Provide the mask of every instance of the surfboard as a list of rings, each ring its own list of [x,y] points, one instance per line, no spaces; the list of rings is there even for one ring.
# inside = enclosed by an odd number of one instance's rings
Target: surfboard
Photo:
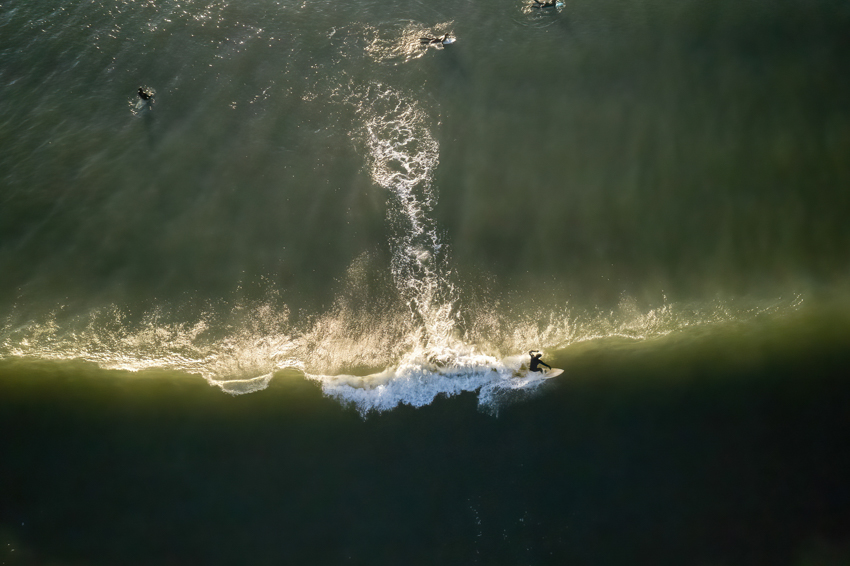
[[[555,368],[545,372],[531,372],[524,368],[514,373],[513,378],[526,379],[530,381],[548,379],[561,375],[564,371],[563,369]]]

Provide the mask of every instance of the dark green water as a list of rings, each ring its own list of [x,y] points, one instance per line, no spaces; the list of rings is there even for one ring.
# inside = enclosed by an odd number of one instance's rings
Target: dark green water
[[[474,394],[438,399],[423,409],[404,407],[366,419],[323,396],[319,387],[294,373],[279,373],[263,392],[233,398],[200,380],[156,371],[115,375],[82,363],[4,362],[0,368],[0,401],[3,559],[6,564],[435,564],[622,564],[831,565],[848,563],[849,494],[846,479],[850,473],[847,369],[849,321],[825,317],[814,334],[796,332],[802,320],[790,321],[769,336],[738,327],[736,337],[702,336],[696,349],[664,338],[654,346],[607,342],[565,353],[557,362],[571,368],[569,378],[554,380],[528,398],[505,400],[497,418],[477,410]]]
[[[836,0],[731,1],[573,0],[555,9],[535,9],[523,1],[479,1],[299,3],[272,0],[0,1],[0,555],[6,564],[558,564],[849,564],[847,371],[850,340],[850,106],[850,4]],[[533,347],[565,374],[548,382],[512,379]],[[419,36],[446,33],[458,40],[447,47],[420,47]],[[153,105],[138,102],[139,85],[155,90]]]

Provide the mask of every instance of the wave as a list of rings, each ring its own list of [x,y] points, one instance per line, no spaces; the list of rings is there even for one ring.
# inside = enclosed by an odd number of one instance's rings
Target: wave
[[[288,310],[269,298],[252,305],[237,303],[227,309],[209,310],[192,322],[179,322],[179,309],[158,308],[138,318],[114,305],[75,316],[58,309],[42,320],[19,323],[11,314],[0,329],[0,356],[58,360],[86,360],[104,369],[138,371],[156,368],[196,374],[229,394],[247,394],[265,389],[275,373],[292,369],[319,383],[326,395],[355,406],[362,414],[385,411],[402,404],[418,407],[429,404],[439,396],[452,396],[464,392],[477,392],[480,406],[493,411],[506,393],[537,390],[544,382],[513,379],[516,372],[528,357],[522,354],[532,345],[544,351],[544,359],[562,360],[567,349],[577,344],[617,337],[637,342],[697,329],[713,329],[795,311],[804,303],[800,296],[788,300],[742,303],[718,302],[702,307],[668,304],[646,310],[637,309],[633,300],[624,300],[616,311],[574,314],[566,304],[562,312],[526,313],[520,318],[494,308],[480,314],[472,325],[459,325],[462,337],[431,334],[426,340],[423,331],[402,308],[381,308],[356,312],[343,300],[330,312],[303,325],[292,324]],[[357,286],[356,277],[347,284]]]
[[[585,311],[568,304],[535,308],[512,309],[501,300],[479,301],[473,309],[463,304],[457,276],[449,267],[449,249],[433,216],[438,197],[433,178],[441,157],[431,112],[410,92],[379,82],[353,87],[333,77],[330,101],[354,109],[357,120],[353,140],[364,153],[364,163],[374,184],[387,191],[390,263],[388,274],[366,253],[352,260],[331,310],[296,322],[271,286],[267,298],[251,303],[237,301],[213,303],[187,317],[180,305],[161,304],[139,315],[118,304],[77,313],[59,307],[47,316],[33,317],[12,311],[0,330],[0,356],[53,360],[84,359],[105,369],[138,370],[160,368],[195,374],[232,395],[262,391],[277,372],[294,369],[320,384],[325,393],[365,413],[389,410],[401,403],[417,407],[429,404],[437,397],[475,391],[482,406],[492,407],[503,392],[537,389],[543,380],[515,380],[514,375],[526,358],[521,354],[532,347],[554,355],[575,343],[616,336],[639,341],[698,326],[751,319],[762,314],[797,308],[802,298],[742,304],[719,301],[697,306],[667,303],[643,309],[627,296],[614,311]],[[424,54],[416,38],[424,28],[409,23],[400,40],[387,40],[373,32],[367,53],[381,65],[405,62]],[[319,85],[307,90],[318,98]],[[451,21],[437,27],[448,30]],[[370,279],[378,279],[373,291]]]

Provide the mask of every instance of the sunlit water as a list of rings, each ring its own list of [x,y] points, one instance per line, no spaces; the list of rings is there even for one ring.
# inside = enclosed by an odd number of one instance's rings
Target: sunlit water
[[[850,244],[847,150],[850,145],[845,30],[848,10],[837,2],[762,4],[574,2],[543,10],[522,2],[404,4],[205,1],[5,3],[0,8],[0,356],[52,360],[87,359],[106,369],[166,369],[193,373],[235,395],[264,389],[277,371],[293,369],[320,383],[324,392],[367,413],[474,390],[485,407],[506,390],[538,387],[542,382],[513,379],[533,348],[558,361],[574,344],[618,336],[637,342],[701,328],[720,334],[740,323],[769,326],[819,300],[844,308]],[[423,45],[419,38],[449,33],[452,45]],[[139,85],[155,92],[153,104],[137,99]]]

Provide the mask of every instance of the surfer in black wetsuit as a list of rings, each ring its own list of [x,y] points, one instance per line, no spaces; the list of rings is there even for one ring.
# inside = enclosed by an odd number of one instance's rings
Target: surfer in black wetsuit
[[[443,45],[447,44],[447,40],[449,39],[449,34],[445,33],[442,37],[432,37],[428,36],[419,38],[422,45],[439,44],[443,44]]]
[[[541,2],[537,0],[535,0],[531,8],[552,8],[556,7],[557,0],[553,0],[545,2]]]
[[[140,99],[148,103],[148,105],[153,104],[153,91],[147,90],[140,86],[138,89],[138,95]]]
[[[528,352],[531,358],[529,366],[529,372],[544,372],[539,366],[540,365],[546,366],[550,370],[553,368],[541,360],[542,354],[538,351],[533,350]]]

